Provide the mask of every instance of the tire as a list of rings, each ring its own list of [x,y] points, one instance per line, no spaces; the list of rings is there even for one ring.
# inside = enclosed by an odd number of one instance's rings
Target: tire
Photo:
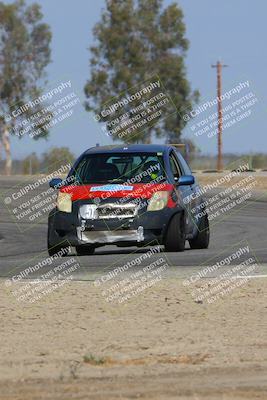
[[[57,254],[63,250],[66,250],[63,255],[62,255],[63,257],[68,255],[70,249],[70,246],[57,245],[52,247],[49,240],[50,234],[50,225],[48,225],[47,240],[47,248],[49,256],[51,257]],[[67,249],[68,249],[69,249],[68,252]]]
[[[165,244],[164,244],[166,253],[167,252],[180,252],[184,251],[185,247],[185,230],[183,214],[179,213],[174,215],[170,222],[165,239]]]
[[[82,245],[80,246],[76,246],[76,251],[78,256],[91,255],[93,255],[95,250],[95,247],[94,246]]]
[[[210,235],[209,222],[207,214],[206,215],[202,217],[198,228],[197,236],[193,239],[189,240],[189,242],[191,249],[204,249],[208,248],[209,244]]]
[[[69,251],[69,246],[59,246],[49,247],[49,244],[48,247],[48,253],[50,257],[54,256],[55,255],[62,251],[64,251],[64,254],[62,254],[62,257],[64,257],[68,255]]]

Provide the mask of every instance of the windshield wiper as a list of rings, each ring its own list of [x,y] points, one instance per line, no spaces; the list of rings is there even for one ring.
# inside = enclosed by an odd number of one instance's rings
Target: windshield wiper
[[[118,178],[118,179],[107,180],[108,183],[115,183],[113,182],[118,183],[125,183],[125,180],[121,179]]]
[[[124,183],[126,182],[122,179],[116,179],[112,180],[105,180],[89,181],[79,182],[80,185],[97,184],[120,183]]]

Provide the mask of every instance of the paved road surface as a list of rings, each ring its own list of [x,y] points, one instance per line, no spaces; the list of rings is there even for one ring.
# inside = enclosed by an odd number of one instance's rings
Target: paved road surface
[[[212,265],[234,252],[240,247],[249,245],[250,253],[254,253],[259,265],[255,271],[255,275],[267,274],[267,237],[267,201],[246,201],[239,210],[234,210],[232,214],[225,214],[224,219],[214,224],[211,229],[211,239],[210,248],[206,250],[192,250],[188,249],[182,253],[157,253],[145,262],[149,263],[163,256],[169,266],[167,273],[180,278],[187,278],[203,266]],[[10,178],[0,177],[1,192],[0,215],[0,277],[9,277],[20,272],[46,258],[46,220],[41,218],[37,223],[30,223],[24,219],[18,224],[14,223],[13,217],[3,200],[15,190],[15,186],[19,184],[20,189],[23,185],[14,177]],[[91,280],[119,266],[123,265],[148,251],[150,249],[125,248],[121,249],[114,246],[106,246],[96,250],[95,255],[79,257],[80,268],[74,273],[76,279]],[[23,197],[24,202],[38,193],[38,189]],[[52,267],[48,265],[41,268],[42,275]],[[247,254],[237,259],[236,264],[247,258]],[[31,278],[38,276],[38,272],[30,275]],[[45,190],[49,186],[42,186],[41,191]],[[140,268],[136,265],[132,270]],[[144,266],[144,259],[140,265]],[[73,250],[73,256],[77,258]]]

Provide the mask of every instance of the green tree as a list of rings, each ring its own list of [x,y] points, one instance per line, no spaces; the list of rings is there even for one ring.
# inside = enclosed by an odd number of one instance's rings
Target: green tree
[[[252,154],[251,157],[252,168],[258,169],[267,168],[267,155],[263,153],[254,153],[256,154]]]
[[[36,154],[37,153],[32,153],[23,160],[22,164],[23,174],[27,174],[29,175],[36,174],[40,172],[40,162]]]
[[[16,133],[14,127],[30,116],[34,115],[42,109],[39,104],[32,106],[19,116],[15,118],[12,113],[15,104],[17,108],[26,103],[37,98],[42,92],[42,87],[44,83],[45,72],[45,68],[50,61],[50,49],[51,33],[48,25],[42,22],[42,15],[40,6],[36,3],[27,6],[24,0],[18,0],[10,4],[5,4],[0,1],[0,98],[1,102],[0,111],[0,142],[4,147],[6,155],[6,173],[10,175],[12,163],[10,148],[10,135]],[[41,128],[40,134],[33,138],[36,139],[47,136],[48,132],[45,128],[43,122],[37,120],[36,129]]]
[[[201,151],[200,150],[196,145],[193,140],[189,139],[184,139],[180,140],[180,143],[185,145],[185,147],[180,150],[187,161],[191,163],[194,159],[195,157],[200,155]]]
[[[152,76],[159,76],[168,94],[172,99],[178,111],[164,119],[159,118],[154,125],[148,128],[141,134],[134,136],[133,141],[151,143],[153,133],[158,137],[163,137],[168,141],[178,141],[186,122],[181,116],[184,109],[191,110],[199,95],[197,91],[192,93],[186,74],[184,60],[189,44],[185,36],[185,25],[183,21],[183,12],[177,4],[172,4],[163,10],[162,0],[106,0],[106,8],[102,14],[101,21],[94,27],[94,34],[96,45],[90,48],[92,56],[90,60],[91,74],[85,86],[86,104],[87,111],[92,111],[99,115],[107,102],[120,95],[122,91],[130,94],[130,88],[140,85]]]
[[[61,167],[67,165],[68,163],[72,164],[75,158],[73,153],[66,147],[53,147],[47,152],[43,154],[42,161],[42,171],[47,173],[51,173],[55,171]]]

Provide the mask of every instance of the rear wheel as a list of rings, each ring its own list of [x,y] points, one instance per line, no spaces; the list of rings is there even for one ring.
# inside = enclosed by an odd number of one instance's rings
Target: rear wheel
[[[189,242],[191,249],[203,249],[208,248],[209,244],[210,233],[208,216],[204,215],[201,219],[198,229],[198,231],[197,236],[193,239],[189,240]]]
[[[172,218],[168,228],[165,240],[165,251],[170,252],[179,252],[184,251],[185,247],[185,230],[183,214],[179,213],[180,214],[175,214],[173,218]]]
[[[76,251],[78,256],[89,255],[93,255],[95,250],[95,247],[93,246],[82,245],[80,246],[76,246]]]

